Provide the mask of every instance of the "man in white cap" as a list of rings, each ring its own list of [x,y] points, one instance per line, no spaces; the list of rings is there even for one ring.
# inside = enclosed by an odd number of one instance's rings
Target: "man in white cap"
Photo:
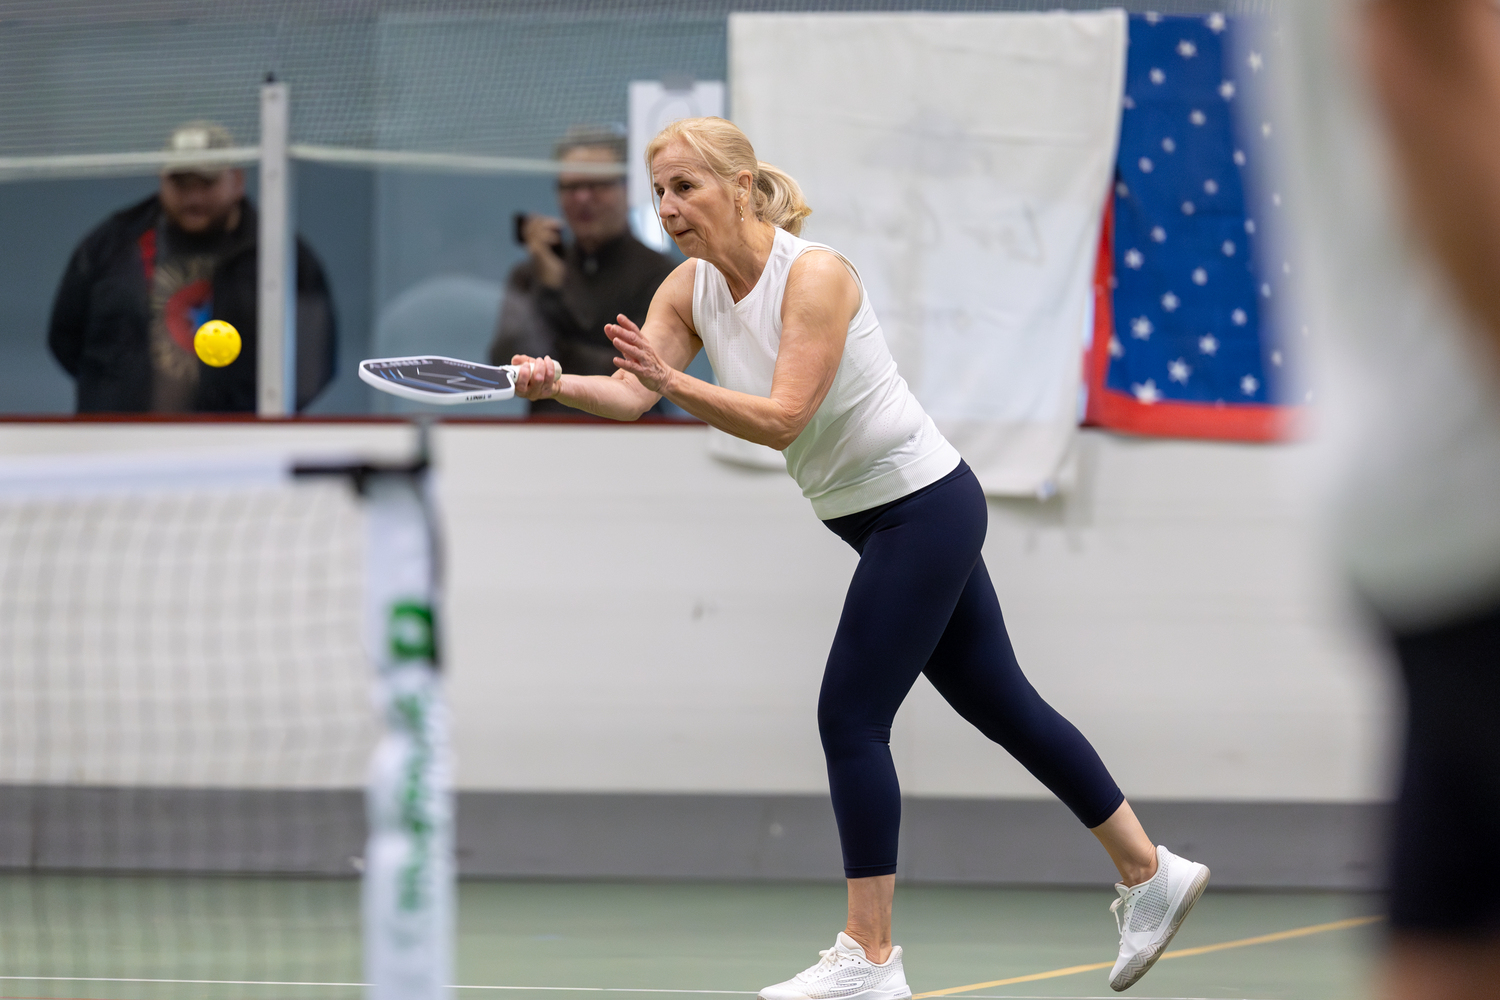
[[[48,342],[56,358],[76,381],[78,412],[252,412],[256,409],[257,229],[255,210],[246,199],[244,172],[210,156],[200,163],[178,161],[163,170],[157,195],[112,216],[87,236],[73,253],[54,302]],[[303,408],[332,378],[334,363],[335,327],[331,300],[322,268],[310,249],[299,241],[297,258],[297,407]],[[193,349],[193,332],[208,319],[226,320],[238,329],[245,342],[240,357],[221,369],[201,363]],[[179,126],[168,139],[168,152],[186,153],[234,148],[234,137],[218,123],[199,121]]]

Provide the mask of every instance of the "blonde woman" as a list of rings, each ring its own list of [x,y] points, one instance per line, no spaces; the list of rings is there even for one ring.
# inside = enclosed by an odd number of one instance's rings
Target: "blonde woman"
[[[725,119],[681,120],[662,131],[646,150],[662,224],[688,258],[659,288],[642,328],[622,316],[604,329],[619,353],[612,378],[565,375],[553,360],[517,356],[519,395],[555,400],[600,416],[632,421],[664,397],[724,432],[780,450],[818,517],[860,553],[824,676],[817,713],[848,884],[848,923],[817,964],[784,983],[761,990],[762,1000],[895,1000],[911,996],[890,931],[901,795],[888,745],[893,716],[921,672],[961,715],[1006,749],[1063,800],[1101,842],[1122,875],[1114,904],[1122,945],[1109,983],[1118,991],[1129,987],[1151,967],[1203,890],[1209,870],[1153,845],[1088,740],[1038,696],[1016,663],[980,551],[987,525],[986,501],[972,472],[923,410],[898,373],[858,274],[836,250],[797,238],[808,209],[793,178],[757,159],[746,136]],[[702,382],[683,373],[700,348],[707,351],[720,385]]]

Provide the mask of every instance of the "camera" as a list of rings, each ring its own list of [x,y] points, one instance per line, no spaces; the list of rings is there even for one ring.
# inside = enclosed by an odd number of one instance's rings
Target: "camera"
[[[519,245],[526,245],[525,228],[527,219],[531,217],[531,213],[517,212],[513,214],[514,240]],[[563,241],[560,231],[552,244],[554,251],[561,252],[563,245]]]

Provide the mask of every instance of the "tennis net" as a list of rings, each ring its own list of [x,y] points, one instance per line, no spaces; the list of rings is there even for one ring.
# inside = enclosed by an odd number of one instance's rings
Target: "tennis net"
[[[447,983],[451,862],[446,756],[432,625],[432,542],[421,469],[384,471],[342,462],[300,469],[283,456],[172,456],[0,463],[0,973],[24,996],[216,996],[211,983],[378,983],[372,995],[422,996]],[[314,988],[277,987],[278,998]],[[415,945],[391,947],[393,933]]]

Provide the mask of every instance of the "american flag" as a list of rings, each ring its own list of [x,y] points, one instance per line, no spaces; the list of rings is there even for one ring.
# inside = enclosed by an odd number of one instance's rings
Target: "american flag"
[[[1090,361],[1088,415],[1094,424],[1150,434],[1254,440],[1284,437],[1293,389],[1288,355],[1276,334],[1276,297],[1284,292],[1292,267],[1279,259],[1280,241],[1268,239],[1285,207],[1269,168],[1278,133],[1261,111],[1268,54],[1233,37],[1243,26],[1219,14],[1192,18],[1149,15],[1131,17],[1116,186],[1100,262],[1099,317]]]

